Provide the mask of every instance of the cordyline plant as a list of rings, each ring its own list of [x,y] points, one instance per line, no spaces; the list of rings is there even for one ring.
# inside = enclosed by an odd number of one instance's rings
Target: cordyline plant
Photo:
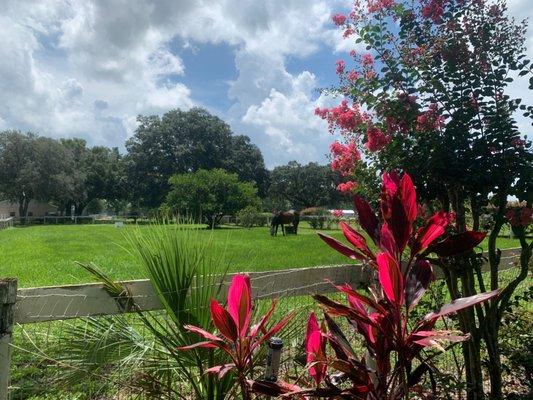
[[[267,325],[275,310],[276,301],[273,301],[269,310],[257,323],[251,326],[252,303],[252,297],[250,279],[247,275],[239,274],[233,277],[227,296],[227,310],[219,304],[216,300],[212,299],[210,305],[211,316],[213,324],[219,332],[217,336],[196,326],[186,325],[184,328],[201,336],[206,340],[192,345],[180,347],[181,350],[189,350],[197,348],[218,348],[228,355],[230,362],[209,368],[204,372],[215,374],[221,379],[231,370],[236,370],[236,377],[244,399],[250,399],[251,388],[254,384],[253,380],[247,378],[253,374],[254,356],[259,350],[262,343],[266,342],[280,331],[295,316],[292,312],[268,330]]]
[[[320,324],[315,314],[311,314],[308,321],[305,344],[308,370],[315,387],[303,387],[281,381],[271,382],[249,379],[253,364],[253,352],[268,338],[279,331],[287,319],[283,320],[270,330],[264,330],[265,321],[270,317],[271,311],[253,328],[249,329],[250,297],[250,285],[246,277],[241,275],[235,277],[228,296],[228,313],[214,300],[211,305],[213,322],[223,336],[216,336],[193,326],[188,329],[201,335],[208,340],[192,346],[218,347],[229,355],[233,362],[210,370],[221,375],[231,368],[236,368],[244,399],[250,399],[252,393],[290,398],[312,398],[386,400],[408,398],[410,393],[425,394],[419,382],[431,368],[420,352],[429,346],[443,349],[442,343],[468,340],[468,336],[456,331],[434,329],[438,319],[495,297],[499,291],[493,291],[455,300],[414,323],[409,318],[410,313],[417,304],[434,278],[433,270],[428,257],[429,253],[451,255],[470,250],[484,239],[484,233],[470,231],[441,239],[452,216],[443,212],[435,213],[422,228],[415,229],[414,224],[417,214],[416,193],[410,177],[405,173],[401,179],[396,173],[384,174],[381,201],[381,222],[366,201],[359,197],[354,198],[360,224],[378,248],[376,252],[370,248],[364,236],[342,221],[340,225],[345,237],[352,246],[348,246],[328,236],[320,234],[321,238],[334,249],[354,260],[362,261],[374,270],[377,284],[370,288],[371,295],[361,294],[347,284],[336,287],[347,298],[346,304],[319,295],[313,296],[324,309],[324,322]],[[356,354],[346,335],[335,321],[335,317],[345,317],[350,328],[355,330],[363,337],[366,350],[364,356]]]

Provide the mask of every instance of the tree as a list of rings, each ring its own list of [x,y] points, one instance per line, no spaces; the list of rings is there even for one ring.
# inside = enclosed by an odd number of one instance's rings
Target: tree
[[[265,197],[267,193],[269,181],[269,176],[268,171],[265,166],[262,154],[259,148],[251,142],[249,137],[244,135],[231,136],[230,147],[230,151],[225,163],[224,169],[238,174],[240,181],[255,182],[258,189],[258,193],[261,198]]]
[[[30,133],[25,134],[15,130],[0,132],[0,193],[10,201],[18,203],[19,207],[19,214],[24,221],[31,200],[50,201],[59,198],[70,188],[72,183],[70,175],[73,164],[72,155],[58,141],[48,138],[40,137]]]
[[[336,188],[339,182],[339,178],[338,174],[334,173],[328,165],[321,165],[312,162],[306,165],[302,165],[295,161],[291,161],[286,165],[276,167],[271,173],[270,181],[269,196],[273,198],[280,198],[288,201],[292,207],[299,208],[305,208],[315,206],[330,206],[338,204],[342,200],[342,196],[337,192]]]
[[[85,208],[91,201],[99,199],[111,202],[124,198],[123,183],[123,167],[120,155],[117,148],[112,149],[102,146],[96,146],[89,149],[85,140],[77,138],[61,139],[61,143],[72,155],[74,165],[70,173],[71,183],[70,190],[66,191],[59,200],[64,210],[68,212],[73,204],[77,215],[81,214]]]
[[[190,216],[196,220],[206,222],[209,227],[215,227],[219,225],[222,216],[235,213],[248,206],[258,205],[257,189],[252,183],[239,181],[237,174],[231,173],[219,168],[210,170],[201,169],[193,173],[189,173],[173,175],[170,179],[171,190],[167,196],[167,203],[175,212]]]
[[[129,185],[133,190],[133,199],[143,206],[156,207],[162,202],[170,189],[169,179],[173,174],[191,172],[201,169],[225,168],[238,174],[241,180],[253,181],[264,188],[265,174],[263,158],[257,148],[250,143],[247,137],[233,137],[229,126],[219,118],[200,108],[193,108],[189,111],[175,110],[170,111],[161,116],[138,116],[139,125],[134,136],[126,142],[127,153],[126,162]]]
[[[463,258],[462,271],[449,267],[449,260],[443,260],[451,297],[475,295],[477,287],[503,290],[502,294],[474,312],[462,313],[459,324],[471,334],[473,339],[463,344],[469,400],[483,398],[483,375],[480,351],[481,341],[485,342],[489,358],[487,365],[491,384],[491,398],[502,399],[501,366],[498,345],[498,333],[502,316],[515,289],[527,276],[532,244],[521,238],[522,253],[519,273],[507,284],[500,283],[498,271],[499,258],[496,239],[504,223],[508,195],[528,200],[531,208],[532,162],[531,144],[526,138],[522,139],[513,116],[521,108],[527,116],[532,116],[532,107],[507,96],[507,86],[515,76],[531,76],[531,62],[525,58],[525,23],[517,23],[506,15],[506,1],[454,0],[425,0],[409,2],[391,1],[368,1],[365,8],[358,4],[350,16],[334,15],[334,22],[344,30],[345,37],[353,36],[371,52],[365,54],[351,53],[355,67],[347,66],[344,60],[338,60],[337,71],[342,82],[338,92],[354,101],[351,105],[346,99],[337,107],[316,110],[317,114],[328,121],[331,129],[338,129],[343,134],[345,142],[333,156],[340,172],[347,176],[354,176],[361,151],[382,170],[397,168],[410,172],[421,196],[426,203],[440,202],[443,209],[455,211],[456,219],[453,229],[459,233],[466,229],[467,206],[471,209],[475,228],[479,228],[479,217],[483,208],[488,205],[490,192],[495,206],[494,224],[489,237],[490,279],[486,283],[479,271],[479,260],[471,253]]]

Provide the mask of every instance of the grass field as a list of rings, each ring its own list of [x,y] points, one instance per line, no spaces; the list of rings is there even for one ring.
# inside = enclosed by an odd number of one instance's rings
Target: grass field
[[[19,278],[19,287],[26,287],[89,282],[92,277],[74,262],[94,262],[115,279],[136,279],[145,277],[143,270],[130,253],[126,234],[137,227],[129,226],[120,229],[110,225],[47,225],[16,228],[0,231],[0,277],[10,276]],[[258,228],[248,229],[227,227],[213,231],[203,229],[201,233],[207,241],[210,238],[225,248],[225,259],[229,264],[230,271],[259,271],[346,263],[350,261],[330,249],[316,236],[316,232],[310,228],[300,227],[298,236],[284,236],[270,237],[267,228]],[[500,248],[519,247],[518,241],[500,238],[499,244]],[[338,238],[342,236],[339,230],[328,232],[333,236]],[[138,228],[142,230],[153,228],[145,225]]]

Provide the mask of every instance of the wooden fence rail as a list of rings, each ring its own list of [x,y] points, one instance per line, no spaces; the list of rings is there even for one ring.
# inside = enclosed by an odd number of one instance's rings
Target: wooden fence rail
[[[0,280],[0,400],[7,400],[10,352],[9,342],[13,325],[72,319],[76,318],[114,315],[124,312],[115,300],[100,283],[16,289],[16,280]],[[349,265],[337,265],[250,273],[254,296],[257,300],[279,297],[288,297],[331,292],[336,291],[330,283],[341,284],[348,283],[355,287],[359,287],[368,283],[370,279],[369,271],[359,266]],[[157,294],[149,280],[134,280],[121,282],[135,300],[137,307],[142,311],[152,311],[164,309]],[[519,263],[520,248],[502,250],[500,269],[510,269]],[[231,278],[231,274],[225,276],[220,283],[227,285]],[[11,282],[8,289],[2,282]],[[13,295],[13,286],[16,291],[16,302]],[[488,264],[484,264],[483,269],[488,271]]]

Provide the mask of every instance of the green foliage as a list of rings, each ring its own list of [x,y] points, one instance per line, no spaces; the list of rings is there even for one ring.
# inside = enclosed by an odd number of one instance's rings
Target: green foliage
[[[235,173],[244,181],[256,182],[263,192],[266,179],[263,157],[257,147],[250,143],[249,138],[242,136],[233,136],[229,126],[219,118],[200,108],[193,108],[188,111],[172,110],[161,116],[139,116],[138,121],[139,125],[134,135],[125,143],[128,153],[126,157],[126,167],[131,199],[146,207],[155,208],[163,202],[170,188],[169,179],[172,175],[193,172],[203,169],[223,168]]]
[[[335,188],[340,181],[339,176],[331,170],[330,166],[322,165],[313,162],[306,165],[302,165],[295,161],[291,161],[286,165],[278,166],[271,172],[270,181],[269,196],[275,199],[281,199],[287,201],[291,207],[298,209],[315,206],[325,206],[330,207],[337,204],[341,201],[342,197]]]
[[[257,190],[252,183],[239,181],[237,174],[233,174],[221,169],[204,170],[202,169],[196,172],[174,175],[170,179],[171,190],[167,196],[167,204],[178,214],[191,216],[196,222],[205,222],[210,227],[217,227],[223,215],[233,214],[248,206],[256,206],[260,203],[257,194]]]
[[[270,215],[262,212],[255,206],[248,206],[238,212],[236,216],[238,225],[248,228],[251,228],[255,226],[260,227],[265,226]]]

